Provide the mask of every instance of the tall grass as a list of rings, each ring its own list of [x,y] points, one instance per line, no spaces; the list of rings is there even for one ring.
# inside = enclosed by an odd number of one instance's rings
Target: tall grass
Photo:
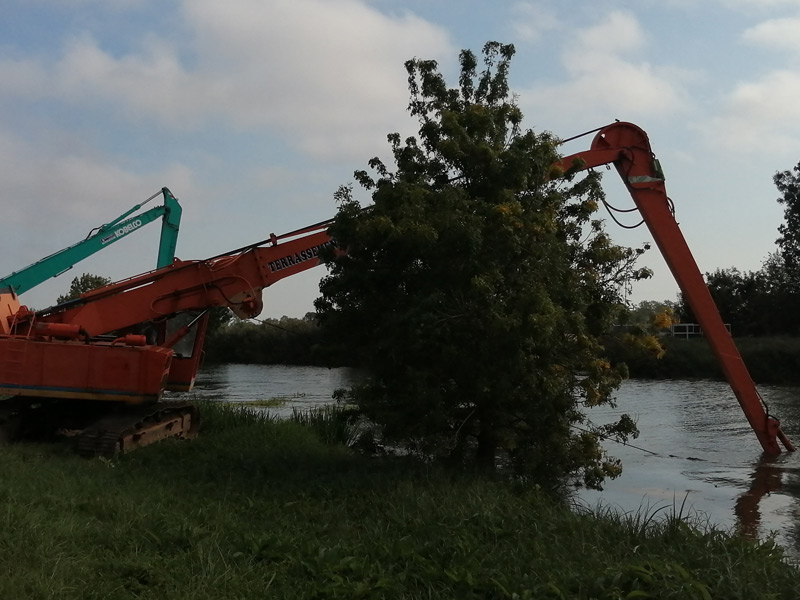
[[[666,519],[659,514],[622,515],[611,511],[575,511],[538,495],[537,491],[467,474],[456,475],[404,458],[366,458],[327,437],[319,413],[305,420],[279,421],[243,407],[205,406],[201,435],[192,442],[165,442],[110,461],[78,459],[55,445],[18,445],[0,448],[0,559],[5,569],[0,581],[0,598],[189,598],[196,599],[227,598],[663,598],[788,599],[800,598],[800,574],[784,562],[782,552],[771,543],[758,544],[688,521],[680,511]]]
[[[293,408],[291,420],[305,427],[309,428],[324,442],[328,444],[341,444],[347,446],[353,446],[365,429],[364,423],[360,418],[359,410],[351,407],[339,405],[323,405],[309,410],[301,410]]]

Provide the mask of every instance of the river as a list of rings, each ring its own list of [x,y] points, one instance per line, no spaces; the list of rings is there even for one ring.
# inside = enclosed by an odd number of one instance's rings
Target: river
[[[580,491],[579,501],[591,507],[606,506],[622,511],[681,512],[725,528],[741,527],[752,536],[762,538],[772,534],[793,558],[800,558],[800,453],[785,453],[771,459],[764,459],[759,444],[727,384],[713,381],[656,381],[632,380],[623,383],[616,396],[617,408],[592,411],[595,422],[610,421],[619,413],[628,413],[637,421],[641,434],[633,443],[636,447],[608,443],[608,450],[623,461],[623,476],[607,483],[603,492]],[[349,369],[263,365],[221,365],[201,370],[192,394],[196,397],[232,402],[273,403],[270,412],[282,416],[290,415],[293,408],[306,409],[331,402],[332,391],[353,382],[358,374]],[[800,387],[759,386],[759,390],[791,440],[800,446]]]

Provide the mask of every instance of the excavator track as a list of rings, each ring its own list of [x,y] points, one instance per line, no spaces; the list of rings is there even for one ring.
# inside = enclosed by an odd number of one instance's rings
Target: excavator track
[[[86,457],[111,457],[129,452],[147,445],[169,438],[189,439],[196,436],[199,424],[199,414],[196,406],[190,403],[173,403],[161,402],[156,404],[142,407],[132,407],[118,413],[101,418],[84,429],[77,435],[76,448],[79,455]]]

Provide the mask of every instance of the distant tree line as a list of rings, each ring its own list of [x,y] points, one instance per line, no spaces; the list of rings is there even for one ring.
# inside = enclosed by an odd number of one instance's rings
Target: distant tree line
[[[324,351],[321,344],[321,332],[314,313],[308,313],[304,318],[293,318],[284,316],[279,319],[270,318],[257,321],[244,321],[232,320],[232,316],[228,310],[227,319],[219,314],[210,328],[205,348],[206,355],[205,360],[210,363],[279,364],[340,366],[346,362]]]

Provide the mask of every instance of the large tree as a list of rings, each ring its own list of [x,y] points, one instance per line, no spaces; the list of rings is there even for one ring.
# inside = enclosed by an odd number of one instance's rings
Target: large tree
[[[605,361],[599,338],[614,321],[621,306],[620,286],[647,273],[632,266],[638,251],[614,245],[594,215],[603,198],[597,173],[576,180],[550,168],[559,157],[556,138],[522,129],[522,114],[508,88],[508,74],[514,47],[493,42],[483,48],[483,68],[470,50],[461,52],[459,87],[449,89],[435,61],[414,59],[407,62],[411,114],[419,119],[419,136],[403,139],[396,133],[387,136],[395,164],[392,171],[378,157],[368,161],[376,176],[357,170],[356,181],[371,194],[372,206],[363,210],[351,186],[340,187],[336,195],[339,208],[330,232],[346,253],[330,259],[330,272],[321,285],[322,296],[316,304],[323,325],[370,375],[367,382],[350,390],[350,396],[383,430],[384,439],[431,457],[447,457],[493,470],[500,457],[523,475],[541,482],[563,481],[565,475],[579,475],[588,486],[599,486],[605,477],[619,474],[619,463],[600,450],[601,435],[627,436],[636,430],[629,418],[598,428],[587,419],[586,408],[609,403],[625,372]]]

